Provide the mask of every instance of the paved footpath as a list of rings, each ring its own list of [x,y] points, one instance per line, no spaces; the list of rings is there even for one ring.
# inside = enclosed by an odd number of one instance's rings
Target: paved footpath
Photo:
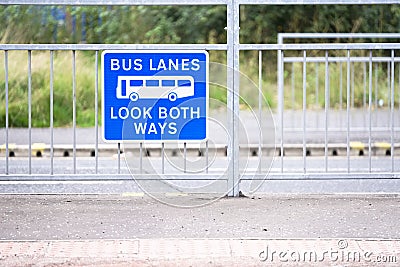
[[[259,195],[249,198],[223,198],[197,208],[183,208],[168,206],[150,198],[139,195],[0,195],[0,266],[224,266],[228,265],[237,266],[305,265],[332,266],[397,266],[400,261],[400,197],[396,195],[287,195],[271,196]],[[208,196],[171,196],[167,198],[181,199],[182,203],[207,203]]]

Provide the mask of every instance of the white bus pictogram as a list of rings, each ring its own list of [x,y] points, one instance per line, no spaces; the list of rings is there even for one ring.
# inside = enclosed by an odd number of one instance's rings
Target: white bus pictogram
[[[190,76],[118,76],[118,82],[116,90],[116,97],[119,99],[129,99],[132,101],[136,101],[139,99],[168,99],[172,102],[179,98],[189,97],[194,95],[194,79]]]

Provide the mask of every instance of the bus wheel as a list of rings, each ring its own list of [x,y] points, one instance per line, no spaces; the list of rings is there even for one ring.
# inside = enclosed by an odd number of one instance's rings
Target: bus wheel
[[[172,92],[168,94],[168,99],[173,102],[177,99],[177,94],[174,92]]]
[[[130,100],[134,102],[138,100],[139,99],[139,95],[135,92],[132,92],[129,97],[130,97]]]

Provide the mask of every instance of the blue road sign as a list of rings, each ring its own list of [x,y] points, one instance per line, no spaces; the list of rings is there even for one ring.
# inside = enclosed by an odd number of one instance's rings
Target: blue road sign
[[[207,139],[208,135],[207,119],[208,115],[208,53],[204,51],[195,51],[159,50],[150,51],[138,50],[107,50],[102,53],[102,107],[103,139],[107,142],[136,141],[201,141]]]

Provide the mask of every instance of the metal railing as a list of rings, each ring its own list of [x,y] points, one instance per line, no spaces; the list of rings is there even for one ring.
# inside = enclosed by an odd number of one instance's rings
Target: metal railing
[[[379,1],[375,0],[361,1],[340,0],[306,1],[289,0],[283,1],[228,0],[212,1],[205,0],[193,1],[178,1],[174,0],[162,1],[83,1],[79,0],[49,1],[22,1],[0,1],[0,4],[84,5],[227,5],[227,44],[219,44],[147,45],[143,44],[121,45],[90,44],[80,45],[38,45],[0,44],[0,50],[4,51],[6,112],[5,172],[1,179],[45,179],[49,180],[68,177],[105,179],[110,173],[100,174],[98,153],[99,145],[97,115],[95,123],[95,160],[94,173],[85,175],[77,173],[76,114],[76,80],[73,78],[72,92],[73,116],[72,120],[73,130],[73,169],[71,175],[59,175],[55,177],[54,170],[53,115],[53,75],[51,71],[50,88],[50,114],[51,120],[50,129],[51,133],[50,156],[51,169],[49,174],[32,174],[31,91],[31,53],[36,50],[49,51],[52,71],[54,51],[71,51],[73,65],[75,66],[76,51],[94,51],[96,59],[94,89],[96,93],[95,112],[98,112],[98,53],[105,49],[189,49],[226,50],[227,56],[226,80],[227,106],[227,131],[230,137],[226,144],[227,162],[221,177],[221,171],[210,173],[208,167],[198,174],[186,173],[188,152],[187,144],[183,146],[184,162],[183,174],[172,173],[168,174],[162,173],[167,180],[213,180],[217,179],[226,185],[228,196],[238,196],[244,182],[252,180],[309,180],[374,179],[400,179],[398,167],[396,153],[394,98],[394,76],[396,57],[396,51],[400,50],[400,43],[383,43],[377,44],[367,43],[345,44],[239,44],[239,5],[268,4],[381,4],[400,3],[400,1]],[[371,119],[372,95],[371,90],[372,62],[379,59],[372,57],[372,51],[383,50],[390,51],[391,76],[390,85],[390,166],[376,172],[373,171],[372,142],[371,134],[373,130],[369,119],[368,152],[368,170],[351,168],[350,117],[350,68],[347,67],[346,100],[347,114],[346,144],[344,148],[346,152],[347,164],[344,169],[329,167],[330,150],[329,135],[329,82],[330,52],[340,50],[348,52],[344,59],[348,66],[352,60],[367,60],[365,59],[352,59],[350,51],[361,50],[368,51],[369,74],[368,115]],[[276,51],[278,55],[277,69],[278,85],[278,142],[279,166],[262,164],[264,156],[273,157],[276,148],[263,143],[260,136],[254,153],[257,167],[243,170],[240,165],[241,160],[240,149],[249,144],[241,144],[239,137],[239,119],[241,114],[239,102],[240,98],[239,53],[243,50],[259,51],[259,87],[262,86],[262,51]],[[29,154],[27,171],[21,175],[9,173],[8,110],[8,94],[10,89],[8,83],[8,53],[13,50],[25,50],[28,54],[28,86],[29,114],[28,125],[29,141],[28,146]],[[285,164],[284,115],[284,62],[291,59],[284,56],[287,51],[297,51],[303,54],[302,61],[303,70],[302,89],[303,94],[302,105],[302,164],[299,171],[297,167],[287,171]],[[324,50],[325,76],[325,117],[323,151],[323,168],[309,168],[307,154],[307,100],[304,96],[307,91],[307,63],[311,60],[322,60],[307,58],[307,51]],[[116,144],[117,158],[117,172],[119,179],[132,179],[128,172],[121,174],[121,144]],[[139,161],[139,172],[143,171],[146,150],[141,145],[132,149],[139,152],[139,156],[135,159]],[[148,181],[160,178],[150,174],[138,173],[135,178]],[[161,165],[164,166],[165,145],[161,143],[160,147]],[[206,153],[206,166],[208,166],[208,143]],[[262,107],[262,98],[259,94],[258,103]],[[73,66],[72,76],[76,78],[76,70]]]
[[[399,60],[394,56],[400,47],[400,44],[374,44],[301,44],[283,45],[278,48],[278,112],[277,127],[279,131],[278,137],[279,165],[269,174],[268,179],[318,179],[356,179],[362,177],[366,179],[394,179],[399,177],[398,160],[395,155],[399,148],[399,137],[397,137],[399,129],[397,114],[395,108],[395,63]],[[373,143],[372,134],[377,130],[373,127],[371,118],[373,113],[372,82],[373,72],[372,65],[373,61],[389,61],[390,65],[390,92],[388,113],[390,117],[388,124],[384,126],[385,131],[389,132],[387,143],[379,142]],[[357,142],[351,142],[354,131],[351,122],[352,113],[351,98],[351,62],[358,61],[364,62],[366,60],[368,64],[368,72],[367,137],[367,143]],[[341,129],[341,136],[344,136],[345,144],[332,144],[328,138],[332,133],[330,114],[335,111],[330,106],[330,69],[333,64],[341,61],[346,63],[346,84],[345,88],[346,110],[346,119],[345,128]],[[285,71],[284,66],[285,62],[294,62],[301,62],[301,72],[298,68],[296,72],[301,74],[302,94],[300,115],[297,116],[299,128],[295,133],[301,137],[300,144],[286,143],[285,138],[292,129],[285,127],[287,119],[285,104],[284,75]],[[313,142],[307,141],[307,134],[313,131],[308,122],[308,114],[314,112],[308,108],[307,93],[310,87],[307,81],[309,65],[321,61],[325,66],[324,78],[325,82],[324,94],[323,117],[322,139]],[[295,168],[289,167],[294,161],[286,157],[288,149],[296,149],[301,152],[301,163]],[[316,146],[322,151],[317,153],[322,156],[323,162],[319,162],[319,166],[308,166],[309,162],[313,163],[313,159],[308,157],[312,149],[316,150]],[[240,48],[246,50],[266,50],[275,49],[274,45],[241,45]],[[390,58],[372,57],[372,53],[379,50],[384,47],[390,54]],[[324,58],[307,57],[310,50],[314,52],[318,50],[325,54]],[[369,58],[352,56],[352,52],[361,50],[368,52]],[[346,158],[345,163],[338,167],[335,158],[339,153]],[[301,53],[304,57],[287,57],[283,55],[289,51],[295,51]],[[328,55],[336,53],[339,49],[347,53],[347,57],[332,57]],[[379,158],[375,157],[377,150],[383,150],[385,156]],[[365,153],[367,158],[355,158],[351,156]],[[364,161],[363,166],[358,165],[357,160]],[[334,164],[330,165],[331,160]],[[356,150],[357,154],[352,151]]]
[[[391,173],[399,172],[395,167],[395,155],[399,148],[399,139],[397,135],[400,129],[399,118],[395,108],[395,92],[400,97],[400,72],[398,76],[399,82],[396,91],[395,76],[395,70],[398,66],[399,58],[395,56],[395,50],[391,49],[386,51],[390,56],[379,56],[385,52],[375,50],[371,43],[369,49],[353,51],[346,48],[346,57],[343,52],[323,50],[325,57],[312,55],[307,57],[307,51],[302,51],[304,56],[292,56],[284,57],[282,52],[282,66],[279,76],[282,83],[279,88],[279,110],[285,110],[293,116],[285,119],[281,115],[281,154],[286,153],[283,147],[285,134],[292,132],[303,136],[302,144],[297,146],[298,151],[302,149],[303,161],[303,173],[309,172],[306,157],[315,152],[324,157],[324,172],[368,172],[363,177],[391,177]],[[283,33],[278,35],[278,43],[283,45],[285,38],[311,39],[326,38],[391,38],[400,39],[400,34],[389,34],[365,33],[351,34],[341,33],[337,34],[301,33]],[[358,70],[362,70],[361,80],[362,94],[358,100],[362,103],[359,108],[355,108],[355,63],[359,63]],[[329,168],[328,159],[339,155],[347,157],[346,164],[340,168]],[[320,75],[318,64],[325,64],[325,72],[322,79],[325,83],[323,103],[321,107],[319,96],[319,89]],[[378,83],[378,71],[384,72],[385,68],[379,69],[379,63],[387,63],[387,84]],[[350,155],[366,155],[369,160],[364,160],[364,168],[357,167],[357,162],[352,163]],[[331,102],[333,85],[339,93],[339,108],[332,107]],[[285,69],[285,63],[292,63],[286,69],[290,74],[286,79],[289,83],[290,93],[284,89],[285,79],[282,77]],[[386,109],[383,105],[383,100],[379,100],[379,92],[381,96],[386,85],[387,90]],[[339,140],[342,144],[328,140],[329,135],[343,136]],[[307,134],[321,139],[308,145]],[[301,88],[303,92],[301,98],[295,101],[295,91]],[[303,71],[302,76],[296,88],[295,75],[300,76],[299,68]],[[331,78],[331,68],[336,71],[338,83]],[[312,84],[309,78],[314,73],[315,84]],[[281,155],[281,172],[283,172],[284,161]],[[315,103],[310,103],[310,95],[315,98]],[[377,154],[382,156],[378,162],[376,158]],[[310,117],[311,123],[305,119]],[[362,56],[363,52],[369,56]],[[300,108],[296,111],[296,105]],[[400,99],[398,104],[400,109]],[[388,163],[383,168],[384,163]],[[343,72],[343,64],[345,68]]]
[[[285,40],[296,39],[344,39],[348,40],[361,39],[387,39],[400,40],[400,34],[396,33],[278,33],[278,44],[283,44]],[[379,106],[379,96],[378,88],[382,86],[378,82],[379,78],[380,64],[387,63],[387,85],[388,93],[387,98],[388,108],[390,108],[390,78],[391,58],[389,57],[375,56],[371,59],[374,64],[374,85],[373,100],[375,109],[382,108],[382,102]],[[369,58],[364,56],[353,56],[350,58],[351,70],[351,108],[354,108],[355,95],[355,68],[354,63],[362,63],[363,71],[362,73],[363,85],[362,108],[365,109],[367,105],[366,101],[367,91],[367,63],[369,62]],[[295,97],[295,89],[296,85],[295,80],[295,63],[300,63],[303,61],[302,57],[285,57],[284,62],[287,63],[292,63],[290,73],[291,95],[291,108],[295,109],[296,104]],[[347,57],[334,56],[328,58],[328,62],[334,62],[339,63],[339,90],[339,113],[343,110],[343,63],[347,63]],[[314,56],[312,57],[307,57],[305,61],[315,63],[315,67],[314,71],[315,75],[315,106],[319,108],[319,64],[324,62],[326,58]],[[339,116],[340,122],[340,129],[336,130],[342,130],[342,122],[343,116]],[[368,130],[364,124],[363,127],[359,127],[358,131]],[[395,63],[400,62],[399,57],[394,58]],[[361,120],[366,122],[366,113],[362,113],[365,114]],[[318,119],[314,128],[318,131]],[[291,127],[294,128],[295,121],[291,121]],[[400,110],[400,93],[398,103]],[[400,85],[400,74],[398,80]]]

